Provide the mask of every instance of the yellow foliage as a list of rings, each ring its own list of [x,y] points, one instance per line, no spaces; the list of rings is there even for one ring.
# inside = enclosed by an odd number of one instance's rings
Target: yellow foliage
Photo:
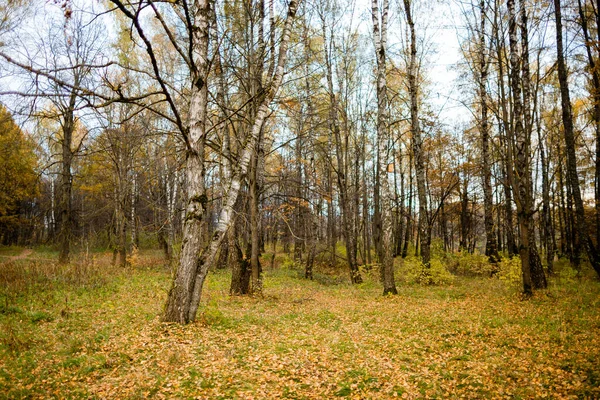
[[[135,267],[139,266],[140,259],[139,255],[139,251],[137,247],[138,246],[133,246],[131,253],[129,253],[126,257],[126,264],[131,267]]]
[[[18,209],[21,202],[35,197],[38,189],[37,184],[38,180],[36,172],[37,162],[33,144],[23,133],[13,120],[9,112],[0,105],[0,218],[4,221],[18,213]]]
[[[436,258],[432,259],[430,263],[430,267],[427,270],[419,258],[412,256],[406,258],[403,262],[403,271],[404,279],[409,283],[416,283],[424,285],[444,285],[451,284],[454,280],[454,276],[448,270],[442,261]]]
[[[512,258],[503,258],[499,264],[499,271],[498,275],[501,281],[505,283],[509,287],[519,288],[522,284],[522,275],[521,260],[519,256],[515,256]]]

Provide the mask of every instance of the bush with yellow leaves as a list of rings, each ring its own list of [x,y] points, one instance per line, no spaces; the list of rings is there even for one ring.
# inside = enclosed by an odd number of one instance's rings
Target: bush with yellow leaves
[[[402,266],[402,270],[401,274],[408,283],[426,285],[442,285],[451,284],[454,280],[454,276],[448,270],[444,264],[440,259],[435,258],[430,261],[430,267],[425,269],[425,267],[419,258],[412,256],[404,259]]]
[[[472,276],[491,276],[494,270],[494,266],[489,262],[489,258],[485,255],[478,252],[470,253],[466,251],[462,251],[458,253],[449,253],[447,256],[449,269],[457,274]]]
[[[519,256],[516,255],[511,258],[505,258],[504,256],[498,264],[498,276],[500,280],[510,287],[516,288],[520,288],[522,285],[522,275],[521,260]]]
[[[133,246],[131,251],[126,257],[126,264],[131,267],[135,267],[139,265],[140,258],[139,255],[139,251],[137,247],[138,246]]]

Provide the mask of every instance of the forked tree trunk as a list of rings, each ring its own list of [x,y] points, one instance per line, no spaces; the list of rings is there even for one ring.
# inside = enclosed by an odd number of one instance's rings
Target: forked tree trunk
[[[509,146],[513,146],[508,139],[511,134],[513,129],[508,111],[508,98],[504,83],[505,76],[504,67],[504,61],[505,52],[504,37],[500,30],[499,0],[495,0],[493,23],[493,31],[498,72],[498,90],[500,97],[500,102],[501,114],[499,126],[500,138],[503,148],[507,149],[502,160],[502,165],[503,185],[505,201],[504,208],[504,229],[506,236],[506,247],[509,257],[516,255],[518,251],[515,238],[513,218],[513,197],[510,179],[510,168],[512,168],[512,158]]]
[[[520,0],[520,13],[521,51],[523,91],[523,110],[525,137],[528,149],[527,152],[528,163],[531,169],[531,139],[533,128],[533,123],[531,109],[531,84],[529,58],[529,42],[527,14],[525,0]],[[530,242],[529,246],[530,256],[530,265],[533,289],[542,289],[547,287],[547,283],[541,260],[538,253],[535,237],[534,210],[534,194],[531,173],[530,171],[524,180],[527,185],[527,202],[530,215],[529,227],[530,233]]]
[[[194,61],[197,68],[197,75],[193,77],[194,86],[192,90],[190,112],[190,136],[193,146],[188,153],[187,163],[188,183],[188,202],[187,213],[184,229],[184,242],[179,267],[167,300],[164,321],[187,323],[195,320],[205,278],[216,257],[219,248],[233,220],[233,210],[240,191],[242,181],[247,174],[251,157],[255,150],[263,124],[268,112],[269,106],[282,82],[292,22],[295,16],[298,3],[294,0],[290,1],[280,44],[278,59],[271,80],[265,87],[265,93],[257,112],[250,131],[250,136],[242,149],[237,169],[232,175],[224,199],[217,226],[206,246],[202,249],[201,240],[202,216],[207,199],[204,189],[204,166],[202,157],[204,149],[207,95],[206,78],[208,74],[207,68],[209,15],[210,9],[208,0],[196,0],[195,19],[196,28],[193,33],[194,53]]]

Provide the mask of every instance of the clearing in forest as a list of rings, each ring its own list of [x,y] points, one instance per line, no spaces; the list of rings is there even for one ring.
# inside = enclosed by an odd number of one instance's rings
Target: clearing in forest
[[[515,290],[496,278],[457,277],[452,284],[430,288],[398,282],[399,296],[383,297],[376,272],[365,272],[365,283],[353,286],[331,276],[317,275],[314,281],[303,280],[299,270],[280,268],[265,271],[265,296],[261,298],[228,296],[230,273],[220,270],[209,274],[199,321],[186,326],[160,323],[159,317],[170,282],[170,272],[160,266],[157,258],[140,256],[138,266],[122,270],[106,266],[94,259],[69,267],[35,264],[23,259],[2,266],[0,277],[0,398],[198,398],[202,399],[327,398],[538,398],[600,398],[600,283],[563,274],[551,279],[549,290],[541,291],[528,301],[522,301]],[[397,276],[402,280],[403,266],[397,265]]]

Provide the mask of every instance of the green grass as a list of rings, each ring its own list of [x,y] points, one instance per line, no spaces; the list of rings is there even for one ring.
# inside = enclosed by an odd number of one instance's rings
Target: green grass
[[[332,279],[324,282],[303,280],[296,269],[266,269],[263,298],[228,296],[230,273],[220,270],[208,275],[197,322],[186,326],[161,323],[159,318],[170,282],[170,274],[152,253],[142,254],[135,267],[124,269],[110,267],[100,256],[92,266],[56,267],[50,264],[20,263],[14,270],[3,266],[0,275],[4,281],[0,288],[0,398],[232,398],[388,398],[392,397],[423,398],[533,398],[549,397],[596,398],[600,397],[600,285],[596,280],[575,278],[566,273],[550,280],[550,288],[523,302],[515,289],[499,279],[457,276],[450,285],[430,287],[403,283],[403,265],[397,266],[399,296],[382,297],[377,273],[364,273],[365,284],[350,286],[345,269],[340,271],[337,281],[330,271],[314,271]]]
[[[6,257],[11,257],[19,255],[22,252],[23,248],[19,246],[0,246],[0,262],[4,262],[6,261]]]

